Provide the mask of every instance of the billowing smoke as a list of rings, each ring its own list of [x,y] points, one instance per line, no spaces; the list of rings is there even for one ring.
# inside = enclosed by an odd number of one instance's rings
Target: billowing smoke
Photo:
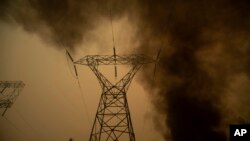
[[[250,107],[248,106],[250,102],[250,46],[249,42],[250,36],[250,5],[248,0],[243,0],[239,1],[233,0],[161,0],[157,1],[151,0],[135,0],[131,1],[113,0],[104,1],[100,0],[17,0],[12,1],[3,0],[0,5],[0,12],[1,20],[8,21],[14,21],[19,24],[28,32],[38,34],[42,39],[59,47],[65,46],[72,49],[76,46],[81,43],[86,32],[95,28],[101,18],[109,18],[109,9],[112,9],[113,18],[118,18],[124,15],[128,16],[132,24],[136,26],[137,36],[136,42],[140,44],[139,51],[149,55],[156,54],[158,48],[162,49],[161,59],[159,63],[155,80],[152,79],[152,68],[144,68],[143,75],[141,83],[147,88],[155,108],[158,114],[155,117],[156,128],[164,135],[166,141],[227,141],[228,124],[233,123],[250,120]]]
[[[127,5],[126,2],[122,1],[110,0],[106,1],[98,0],[95,1],[91,0],[12,0],[14,1],[2,0],[0,8],[0,19],[6,21],[11,22],[15,22],[22,26],[28,32],[37,34],[47,43],[51,43],[59,48],[66,47],[74,50],[75,46],[81,44],[85,34],[92,29],[97,25],[100,24],[101,18],[110,18],[110,10],[112,7],[113,18],[120,17],[124,12],[124,6]]]
[[[159,114],[156,117],[157,128],[163,133],[166,140],[181,141],[227,141],[228,124],[238,123],[240,118],[246,121],[250,120],[250,109],[247,103],[250,103],[250,72],[250,46],[249,42],[250,32],[250,5],[248,1],[218,0],[207,1],[203,0],[172,0],[160,1],[144,0],[140,2],[139,17],[137,22],[140,28],[138,35],[140,39],[141,46],[140,50],[148,54],[156,53],[158,48],[162,48],[162,53],[155,82],[152,78],[152,70],[144,69],[143,81],[146,87],[152,90],[152,85],[154,86],[150,96],[153,100],[155,107]],[[159,126],[163,124],[166,128],[164,130]]]

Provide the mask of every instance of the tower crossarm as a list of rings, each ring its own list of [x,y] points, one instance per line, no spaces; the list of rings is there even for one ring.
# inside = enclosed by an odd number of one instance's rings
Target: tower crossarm
[[[5,109],[2,115],[3,117],[8,108],[10,108],[13,103],[15,100],[19,95],[20,91],[24,88],[25,84],[21,81],[0,81],[0,108],[5,108]]]
[[[12,88],[24,88],[25,84],[21,81],[0,81],[0,88],[1,92],[2,94],[2,90],[1,89]]]
[[[0,108],[3,108],[10,107],[11,103],[12,104],[19,94],[20,91],[24,88],[25,84],[21,81],[0,81]]]
[[[146,64],[155,62],[155,60],[145,56],[146,55],[137,55],[134,54],[130,55],[88,55],[82,58],[77,61],[73,62],[76,64],[83,65],[117,65],[123,65],[140,64]]]

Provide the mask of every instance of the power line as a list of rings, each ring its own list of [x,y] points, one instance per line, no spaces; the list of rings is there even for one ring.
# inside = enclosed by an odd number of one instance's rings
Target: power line
[[[14,123],[7,119],[7,117],[3,116],[6,121],[14,128],[26,138],[26,140],[31,141],[32,141],[31,138],[28,137],[21,129],[17,127]]]
[[[115,48],[115,41],[114,37],[113,24],[111,11],[111,7],[110,9],[110,18],[112,31],[112,36],[113,44],[113,48]]]
[[[85,108],[88,122],[91,127],[91,121],[90,123],[88,108],[85,101],[84,94],[82,90],[82,88],[80,84],[80,81],[78,76],[77,69],[74,63],[74,61],[72,57],[68,51],[67,50],[65,46],[66,54],[67,56],[68,54],[68,57],[66,57],[68,62],[68,68],[69,66],[69,62],[68,58],[69,57],[74,66],[75,74],[74,76],[73,73],[70,69],[70,71],[74,78],[76,78],[78,83],[78,86],[80,90],[80,94],[82,103]]]
[[[91,122],[90,121],[88,109],[85,99],[84,94],[82,88],[80,84],[79,78],[77,78],[78,84],[80,91],[81,99],[82,103],[84,106],[86,110],[88,123],[89,123],[89,126],[91,126]]]
[[[36,135],[40,136],[37,131],[37,130],[33,128],[33,127],[24,117],[13,105],[13,108],[19,116],[20,118],[21,116],[21,118],[24,122],[25,124],[29,126]],[[40,139],[41,139],[41,138],[40,137]],[[43,140],[43,139],[42,138],[42,140]]]

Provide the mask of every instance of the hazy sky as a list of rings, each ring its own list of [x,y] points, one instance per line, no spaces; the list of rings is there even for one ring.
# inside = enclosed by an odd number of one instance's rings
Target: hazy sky
[[[115,43],[118,54],[137,53],[143,53],[151,57],[155,57],[158,49],[162,49],[155,79],[152,78],[154,65],[147,65],[139,71],[128,92],[128,97],[137,140],[194,141],[226,141],[228,137],[228,124],[250,121],[250,86],[250,46],[249,42],[250,36],[250,0],[237,1],[233,0],[163,0],[156,1],[150,0],[48,0],[2,0],[0,6],[0,46],[1,80],[22,80],[27,84],[14,106],[6,115],[19,129],[15,129],[1,117],[2,128],[1,137],[25,140],[25,136],[34,139],[39,137],[45,140],[66,140],[71,137],[77,140],[88,139],[90,131],[100,94],[100,88],[94,74],[85,66],[77,66],[83,94],[81,95],[77,82],[72,75],[72,64],[68,64],[65,54],[66,47],[76,60],[87,54],[112,54],[112,39],[110,18],[113,19]],[[105,74],[114,81],[114,68],[100,68]],[[118,67],[119,72],[124,73],[129,67]],[[82,96],[87,106],[83,105]],[[24,118],[32,128],[23,120]],[[158,132],[154,131],[155,126]]]
[[[83,103],[81,93],[77,81],[71,74],[72,64],[68,63],[64,50],[58,50],[42,41],[36,34],[30,34],[24,31],[21,27],[16,24],[9,24],[2,22],[0,24],[0,57],[1,71],[0,76],[1,80],[22,80],[26,85],[14,104],[7,112],[5,116],[10,122],[6,121],[2,116],[0,119],[0,141],[24,141],[28,140],[37,141],[66,141],[71,137],[76,141],[81,141],[88,140],[92,126],[96,110],[99,100],[101,92],[99,84],[95,76],[87,66],[77,66],[81,85],[86,106]],[[136,76],[128,92],[128,99],[135,133],[138,140],[150,141],[156,139],[160,141],[162,139],[159,133],[156,132],[152,123],[152,116],[153,112],[145,91],[136,80]],[[97,26],[96,30],[90,31],[89,36],[96,38],[97,42],[93,39],[79,46],[74,58],[77,59],[89,54],[112,54],[112,39],[110,21],[104,21],[102,25]],[[126,17],[118,21],[114,21],[114,25],[117,49],[117,52],[121,54],[130,49],[129,47],[130,39],[128,35],[132,34],[133,28],[128,23]],[[124,67],[118,67],[118,77],[121,76],[128,70],[129,66]],[[103,68],[105,74],[109,74],[112,81],[113,77],[113,67],[109,68]],[[91,46],[91,49],[83,52],[82,46]],[[102,48],[98,49],[101,44]],[[123,42],[127,42],[125,45]]]

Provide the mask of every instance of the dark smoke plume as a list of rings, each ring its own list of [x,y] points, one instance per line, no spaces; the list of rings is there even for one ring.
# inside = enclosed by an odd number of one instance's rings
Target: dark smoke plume
[[[110,10],[112,7],[113,18],[121,17],[123,13],[126,2],[122,1],[110,0],[106,1],[100,0],[92,1],[94,0],[14,0],[10,1],[6,0],[2,0],[0,8],[0,19],[4,21],[15,22],[22,26],[28,32],[37,34],[43,39],[47,42],[51,43],[55,45],[60,48],[64,46],[68,48],[74,49],[74,47],[80,44],[86,32],[92,29],[97,25],[100,24],[100,18],[107,17],[105,18],[110,18]]]
[[[250,102],[250,46],[249,42],[250,36],[250,5],[248,0],[156,0],[135,0],[131,1],[113,0],[104,1],[100,0],[10,0],[2,0],[0,6],[0,19],[9,22],[14,21],[23,27],[26,31],[37,34],[47,42],[53,43],[59,47],[65,46],[72,49],[82,42],[86,32],[95,28],[95,24],[99,24],[101,18],[109,18],[109,9],[112,8],[114,18],[119,18],[127,14],[132,24],[137,27],[137,39],[140,43],[140,52],[150,55],[154,52],[156,53],[157,48],[162,48],[161,60],[159,64],[157,76],[155,80],[152,79],[152,68],[148,69],[144,68],[142,82],[151,94],[150,97],[158,114],[155,121],[156,128],[164,135],[166,141],[227,141],[228,124],[241,122],[238,120],[250,121],[250,107],[248,106]],[[158,126],[164,126],[164,129]]]
[[[250,102],[249,96],[250,92],[250,67],[250,47],[249,43],[250,31],[250,5],[248,1],[218,0],[204,1],[206,0],[172,0],[160,1],[144,0],[139,2],[139,17],[137,23],[140,28],[138,35],[141,41],[141,51],[151,54],[161,47],[163,51],[161,57],[158,74],[154,83],[153,83],[151,70],[145,70],[142,82],[146,82],[146,88],[153,86],[155,94],[151,96],[154,104],[158,112],[166,118],[162,119],[160,115],[156,117],[158,125],[163,124],[167,127],[164,131],[161,127],[157,127],[164,135],[166,140],[181,141],[227,141],[228,124],[237,123],[238,116],[246,120],[250,121],[250,109],[247,103]]]

